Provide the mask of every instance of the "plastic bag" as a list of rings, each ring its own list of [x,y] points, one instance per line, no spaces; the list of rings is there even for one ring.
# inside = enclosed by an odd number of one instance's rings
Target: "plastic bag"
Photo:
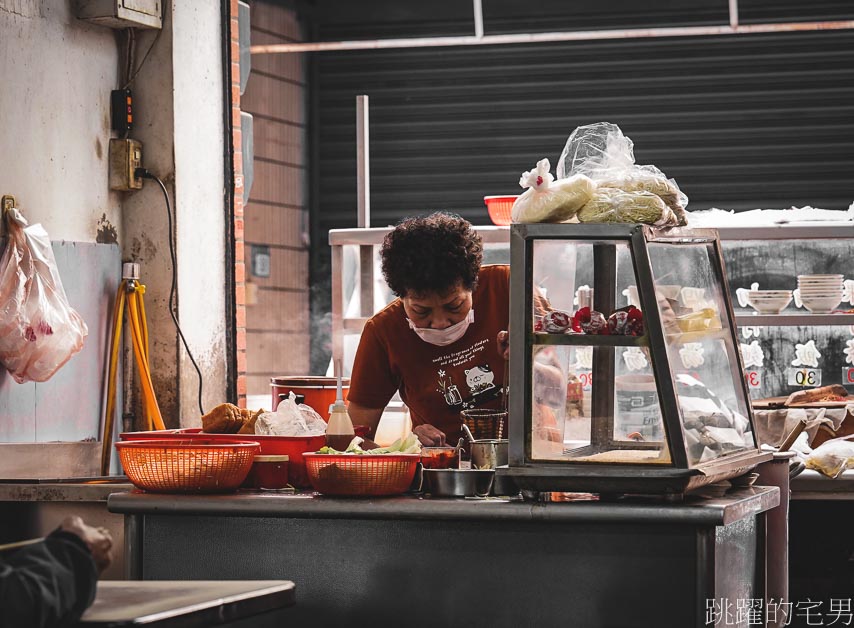
[[[17,209],[11,208],[7,213],[8,238],[0,262],[0,361],[19,384],[29,381],[43,382],[47,380],[82,348],[88,329],[80,315],[70,307],[58,272],[49,237],[40,224],[30,225]]]
[[[617,125],[605,122],[577,127],[569,137],[560,157],[557,169],[558,179],[583,174],[594,180],[599,187],[615,188],[628,192],[647,192],[659,196],[670,209],[673,215],[668,225],[687,225],[685,209],[689,199],[681,191],[673,179],[667,179],[663,172],[653,165],[636,165],[633,151],[633,142],[625,136]]]
[[[550,172],[550,163],[547,158],[538,162],[535,169],[522,174],[519,185],[527,190],[515,200],[511,212],[511,220],[515,223],[560,222],[570,220],[583,205],[589,201],[595,190],[595,185],[591,179],[584,175],[579,175],[555,181]]]
[[[583,223],[644,223],[659,226],[675,224],[675,219],[671,210],[659,196],[645,191],[629,192],[620,189],[599,187],[591,200],[580,209],[577,215],[578,220]]]
[[[258,418],[255,424],[255,435],[290,436],[319,436],[325,434],[327,425],[321,416],[310,406],[303,404],[297,404],[295,395],[292,391],[287,398],[281,400],[275,412],[262,413]]]
[[[850,466],[854,466],[854,435],[848,436],[827,441],[812,451],[806,459],[806,467],[817,471],[830,478],[837,478]]]

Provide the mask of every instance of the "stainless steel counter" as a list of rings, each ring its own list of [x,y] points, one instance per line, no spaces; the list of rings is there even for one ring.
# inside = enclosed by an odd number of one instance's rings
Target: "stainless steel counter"
[[[290,617],[297,625],[336,626],[359,621],[385,625],[431,626],[488,625],[495,628],[525,625],[558,625],[680,628],[705,626],[706,600],[764,597],[766,513],[780,502],[776,486],[736,490],[719,499],[692,498],[680,504],[651,501],[533,503],[501,499],[435,499],[414,497],[355,499],[242,492],[231,496],[178,496],[132,493],[111,495],[107,504],[112,513],[124,514],[128,521],[128,561],[133,577],[145,580],[246,579],[287,579],[295,582],[301,596]]]
[[[669,504],[659,500],[634,498],[612,502],[586,501],[553,503],[525,502],[520,499],[489,498],[483,499],[440,499],[410,496],[384,498],[352,499],[326,497],[312,493],[282,494],[246,492],[230,495],[203,495],[195,496],[148,494],[139,492],[114,494],[107,500],[110,512],[125,514],[176,515],[184,516],[203,515],[241,517],[362,519],[484,521],[547,522],[586,522],[713,525],[728,525],[749,516],[764,512],[779,504],[779,492],[776,488],[756,487],[729,492],[725,497],[710,499],[690,497],[682,504]]]
[[[811,500],[854,501],[854,470],[845,471],[839,478],[834,479],[828,478],[813,470],[805,470],[791,481],[791,499],[794,501]]]

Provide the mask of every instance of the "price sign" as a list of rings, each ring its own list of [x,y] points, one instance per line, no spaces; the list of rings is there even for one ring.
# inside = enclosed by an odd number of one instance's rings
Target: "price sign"
[[[584,371],[582,372],[576,372],[576,376],[580,379],[583,391],[590,391],[592,388],[592,372],[588,371]]]
[[[842,367],[842,374],[841,383],[846,386],[854,386],[854,368],[850,367]]]
[[[791,368],[787,370],[788,378],[788,383],[790,386],[809,387],[821,387],[821,369],[807,368]]]
[[[762,384],[762,372],[755,370],[749,370],[745,372],[745,377],[747,384],[750,389],[756,389],[761,388]]]

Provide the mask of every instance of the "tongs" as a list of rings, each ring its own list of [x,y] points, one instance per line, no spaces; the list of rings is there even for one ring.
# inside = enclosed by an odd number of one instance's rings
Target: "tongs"
[[[467,425],[464,422],[462,425],[462,429],[465,434],[469,440],[472,444],[476,440]],[[458,447],[462,444],[463,438],[461,437],[459,442]]]

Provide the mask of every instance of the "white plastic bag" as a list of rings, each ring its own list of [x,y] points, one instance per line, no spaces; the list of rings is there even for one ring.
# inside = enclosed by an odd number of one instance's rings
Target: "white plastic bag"
[[[595,190],[595,185],[586,175],[579,175],[555,181],[550,172],[550,163],[548,159],[538,161],[536,168],[522,174],[519,183],[526,191],[516,199],[511,211],[511,221],[516,223],[559,222],[570,220],[583,205],[589,201]]]
[[[309,406],[304,404],[297,404],[295,395],[292,391],[287,398],[281,400],[275,412],[262,413],[258,418],[255,424],[255,435],[292,436],[319,436],[325,434],[327,424],[320,415]]]
[[[88,329],[80,315],[70,307],[58,273],[49,237],[40,224],[29,225],[16,208],[7,211],[6,221],[8,232],[6,247],[0,259],[0,361],[9,371],[18,383],[30,381],[42,382],[47,380],[82,348]]]
[[[580,174],[588,176],[600,187],[621,189],[626,192],[647,192],[659,196],[670,209],[674,217],[666,224],[675,225],[687,225],[685,210],[688,200],[678,187],[673,179],[667,179],[663,172],[653,165],[636,165],[633,151],[633,142],[625,136],[617,125],[605,122],[577,127],[569,137],[558,162],[557,175],[559,179]]]

